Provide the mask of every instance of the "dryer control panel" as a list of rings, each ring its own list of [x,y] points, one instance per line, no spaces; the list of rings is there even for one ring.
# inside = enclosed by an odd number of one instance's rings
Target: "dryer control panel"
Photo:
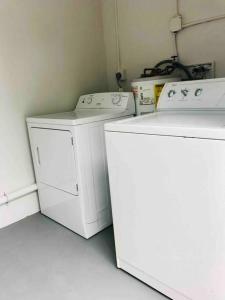
[[[158,104],[158,110],[202,110],[213,109],[217,110],[225,109],[225,78],[221,78],[217,79],[199,80],[191,81],[187,81],[172,83],[166,83],[160,96]]]
[[[84,95],[80,97],[77,104],[76,109],[112,109],[127,110],[131,105],[134,106],[134,98],[132,93],[124,92],[115,92],[113,93],[100,93]]]

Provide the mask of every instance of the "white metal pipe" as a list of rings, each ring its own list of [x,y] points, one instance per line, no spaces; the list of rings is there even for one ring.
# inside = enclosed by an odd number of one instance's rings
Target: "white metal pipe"
[[[5,193],[4,195],[0,197],[0,206],[1,206],[7,203],[7,197]]]
[[[180,15],[180,9],[179,0],[176,0],[176,11],[177,15]]]
[[[27,195],[36,191],[37,189],[37,185],[35,184],[28,186],[20,190],[7,194],[5,193],[3,197],[0,198],[0,206],[6,204],[8,204],[10,202]]]
[[[121,57],[120,44],[119,27],[119,23],[118,8],[118,4],[117,0],[114,0],[114,9],[115,25],[115,31],[116,43],[116,47],[117,63],[117,72],[120,72],[121,70]]]
[[[202,24],[213,21],[218,20],[224,19],[225,18],[225,14],[222,15],[213,17],[201,19],[201,20],[191,22],[184,24],[182,24],[182,28],[186,28],[201,24]]]

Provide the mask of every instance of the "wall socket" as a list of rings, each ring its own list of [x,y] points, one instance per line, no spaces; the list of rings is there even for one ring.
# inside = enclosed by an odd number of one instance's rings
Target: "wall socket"
[[[187,65],[186,66],[193,77],[193,78],[197,80],[198,79],[210,79],[215,78],[215,62],[213,61],[210,62],[200,63],[197,64]]]

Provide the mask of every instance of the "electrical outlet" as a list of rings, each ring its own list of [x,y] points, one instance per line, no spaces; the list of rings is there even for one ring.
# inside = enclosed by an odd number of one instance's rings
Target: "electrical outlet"
[[[186,66],[193,77],[195,79],[208,79],[215,78],[215,63],[213,60],[212,62],[200,63],[190,65],[186,65]]]

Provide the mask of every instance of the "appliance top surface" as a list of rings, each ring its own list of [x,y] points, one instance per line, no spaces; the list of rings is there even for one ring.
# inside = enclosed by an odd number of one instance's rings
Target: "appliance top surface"
[[[103,110],[105,109],[100,110],[96,110],[92,109],[93,110],[77,110],[69,112],[58,113],[54,114],[44,115],[33,117],[27,118],[27,122],[30,123],[38,123],[51,124],[72,125],[76,125],[94,122],[112,118],[122,117],[129,114],[125,111],[119,111]]]
[[[119,93],[100,93],[94,94],[84,95],[79,98],[78,102],[74,111],[52,114],[31,117],[27,118],[27,122],[30,123],[57,124],[62,125],[76,125],[94,122],[103,120],[125,116],[134,114],[135,110],[134,103],[134,99],[132,93]]]
[[[105,125],[105,129],[109,131],[123,132],[132,133],[162,135],[177,136],[196,137],[200,138],[221,139],[225,139],[225,111],[163,111],[161,112],[153,113],[138,117],[112,123],[111,122]]]
[[[113,125],[106,125],[106,130],[149,134],[205,138],[216,139],[225,139],[225,78],[218,78],[220,79],[202,80],[166,83],[159,98],[158,107],[159,112],[140,117]]]

